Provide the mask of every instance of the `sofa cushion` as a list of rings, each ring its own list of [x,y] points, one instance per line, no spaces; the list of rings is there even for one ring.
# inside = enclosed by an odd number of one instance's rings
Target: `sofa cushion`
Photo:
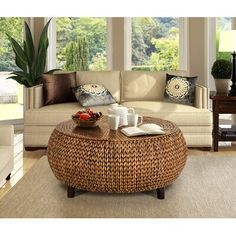
[[[164,119],[169,120],[175,123],[179,126],[183,126],[192,125],[194,126],[207,125],[207,126],[212,124],[212,115],[210,111],[206,109],[198,109],[198,108],[186,105],[174,103],[154,101],[134,101],[130,102],[125,102],[121,104],[127,107],[133,107],[138,114],[149,116],[152,116]]]
[[[13,153],[12,148],[11,146],[0,146],[0,171],[5,168],[6,165],[11,161],[12,161],[13,157]]]
[[[76,101],[76,99],[72,91],[72,88],[76,86],[75,75],[76,75],[75,71],[70,73],[56,74],[45,74],[42,76],[43,88],[44,105],[56,104],[57,103],[71,102]]]
[[[76,102],[74,103],[55,104],[51,105],[45,106],[38,109],[32,109],[26,110],[25,114],[24,125],[45,125],[49,126],[52,125],[56,125],[61,122],[66,120],[71,119],[72,114],[74,114],[79,110],[84,109],[83,107]],[[105,106],[99,106],[91,107],[94,112],[102,112],[103,114],[107,114],[107,110],[108,106],[107,105]]]
[[[163,100],[164,96],[165,87],[166,81],[166,72],[162,71],[157,72],[153,72],[143,71],[145,72],[137,71],[126,71],[121,73],[121,80],[122,86],[121,97],[122,102],[125,101],[159,101]],[[179,75],[186,75],[186,71],[174,71],[176,72],[171,72]]]
[[[167,73],[166,76],[165,96],[165,97],[167,101],[179,103],[189,105],[194,105],[195,99],[195,88],[196,84],[197,76],[193,77],[174,75],[171,75]]]
[[[212,115],[210,111],[206,109],[199,109],[194,107],[181,104],[153,101],[135,101],[131,102],[125,102],[121,104],[127,107],[133,107],[138,114],[149,116],[158,117],[164,119],[169,120],[175,123],[180,126],[186,126],[190,125],[197,126],[207,126],[212,125]],[[80,109],[84,109],[77,103],[66,103],[62,104],[57,104],[45,106],[38,109],[34,109],[26,110],[25,115],[25,125],[56,125],[61,122],[70,119],[72,114],[76,113]],[[96,112],[101,112],[106,116],[108,106],[96,106],[91,108]]]
[[[112,95],[114,99],[118,102],[120,102],[120,72],[118,71],[98,71],[100,72],[94,71],[82,71],[84,72],[78,71],[80,72],[76,72],[76,82],[78,87],[78,85],[91,84],[98,84],[102,85],[108,89]]]
[[[83,85],[80,85],[73,89],[73,91],[75,95],[77,100],[80,104],[80,105],[84,107],[88,107],[102,105],[108,105],[114,103],[116,103],[115,99],[112,96],[108,89],[103,86],[104,85],[94,84],[87,84]]]

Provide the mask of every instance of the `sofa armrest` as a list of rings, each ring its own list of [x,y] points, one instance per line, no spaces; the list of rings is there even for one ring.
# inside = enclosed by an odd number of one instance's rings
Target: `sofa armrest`
[[[208,105],[209,93],[208,88],[204,86],[200,85],[196,85],[195,94],[195,107],[196,107],[200,109],[208,109]]]
[[[24,109],[26,110],[30,109],[39,108],[43,106],[43,85],[41,84],[28,88],[24,87]]]
[[[0,135],[0,145],[3,146],[12,146],[13,148],[14,142],[14,129],[13,125],[0,125],[0,133],[5,135]]]

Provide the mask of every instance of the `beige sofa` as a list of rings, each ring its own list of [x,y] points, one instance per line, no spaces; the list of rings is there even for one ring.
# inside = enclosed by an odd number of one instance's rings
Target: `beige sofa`
[[[137,113],[148,116],[158,117],[169,120],[177,124],[182,131],[186,140],[188,147],[210,147],[212,144],[212,115],[208,108],[208,91],[205,87],[196,85],[195,107],[191,106],[167,102],[164,99],[164,95],[166,72],[143,72],[127,71],[123,72],[117,71],[91,72],[76,72],[76,84],[96,83],[101,84],[108,88],[115,99],[121,104],[128,107],[133,107]],[[43,106],[42,85],[30,88],[25,91],[24,135],[24,147],[46,147],[51,133],[56,125],[60,122],[70,119],[72,114],[82,108],[77,102],[73,103],[66,103]],[[107,115],[107,106],[96,106],[92,110],[99,111]],[[186,71],[176,71],[171,74],[186,75]]]

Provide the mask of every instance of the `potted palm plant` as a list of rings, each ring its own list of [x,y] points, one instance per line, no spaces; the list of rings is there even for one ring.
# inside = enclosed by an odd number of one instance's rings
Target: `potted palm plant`
[[[42,74],[47,73],[52,73],[56,70],[45,71],[46,64],[47,50],[49,43],[47,33],[51,18],[44,27],[40,37],[37,49],[35,48],[31,32],[27,23],[25,21],[25,39],[22,46],[13,38],[8,34],[7,35],[12,47],[15,54],[15,62],[18,67],[21,70],[13,71],[7,79],[12,79],[23,85],[28,88],[37,85],[41,83],[41,78]]]
[[[232,69],[232,63],[229,61],[222,59],[220,59],[215,61],[212,67],[211,73],[215,80],[216,89],[217,93],[228,93],[230,85],[230,81]]]

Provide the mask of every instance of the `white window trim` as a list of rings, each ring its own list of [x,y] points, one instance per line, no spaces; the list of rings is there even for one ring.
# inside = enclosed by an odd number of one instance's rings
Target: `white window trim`
[[[180,70],[184,70],[188,71],[188,50],[189,46],[188,39],[188,18],[179,18],[179,58]],[[126,17],[124,20],[124,58],[124,70],[132,70],[132,54],[131,35],[132,31],[131,22],[131,18]],[[48,33],[50,44],[49,42],[47,61],[47,68],[48,70],[56,68],[56,20],[57,19],[53,18],[49,27]],[[112,71],[113,66],[112,57],[113,59],[112,40],[112,17],[107,18],[107,45],[106,49],[107,55],[107,69]],[[45,18],[45,24],[47,21],[51,18]]]
[[[107,43],[106,47],[107,61],[107,68],[108,70],[112,70],[113,64],[112,58],[113,58],[112,41],[112,18],[110,17],[108,18],[107,19]]]
[[[49,43],[47,58],[47,66],[46,64],[47,70],[49,70],[58,68],[56,66],[56,17],[52,18],[48,31]],[[111,70],[112,66],[112,25],[112,18],[106,18],[107,20],[107,44],[106,48],[107,58],[107,69],[110,70]],[[51,18],[45,18],[45,25],[46,23],[46,22]]]
[[[188,71],[189,69],[188,63],[189,53],[189,41],[188,34],[189,36],[188,28],[189,30],[188,22],[188,18],[180,17],[179,20],[179,69],[182,70]]]
[[[23,113],[23,118],[17,119],[12,119],[2,120],[1,119],[0,124],[4,125],[5,124],[10,124],[14,125],[14,130],[23,130],[23,126],[24,112]],[[29,27],[31,31],[33,36],[33,32],[34,26],[33,28],[34,22],[34,18],[32,17],[26,17],[24,18],[23,18],[29,26]],[[25,40],[25,28],[23,28],[24,35],[23,36]]]
[[[49,70],[56,69],[56,18],[52,18],[51,23],[49,25],[48,32],[49,44],[47,56],[46,70]],[[48,17],[44,19],[44,26],[47,23],[50,18],[49,19]]]
[[[124,21],[124,70],[132,70],[132,22],[131,18],[125,18]]]
[[[211,74],[211,68],[216,58],[216,18],[210,17],[208,18],[206,18],[205,29],[206,32],[205,37],[205,60],[206,64],[205,69],[205,84],[211,91],[215,90],[215,85],[214,80]]]
[[[182,70],[188,71],[189,67],[188,64],[189,52],[188,27],[188,18],[184,17],[180,17],[179,20],[179,69]],[[124,24],[125,29],[124,58],[124,65],[126,70],[131,70],[132,68],[132,46],[131,37],[132,31],[131,18],[126,18],[125,25]]]

